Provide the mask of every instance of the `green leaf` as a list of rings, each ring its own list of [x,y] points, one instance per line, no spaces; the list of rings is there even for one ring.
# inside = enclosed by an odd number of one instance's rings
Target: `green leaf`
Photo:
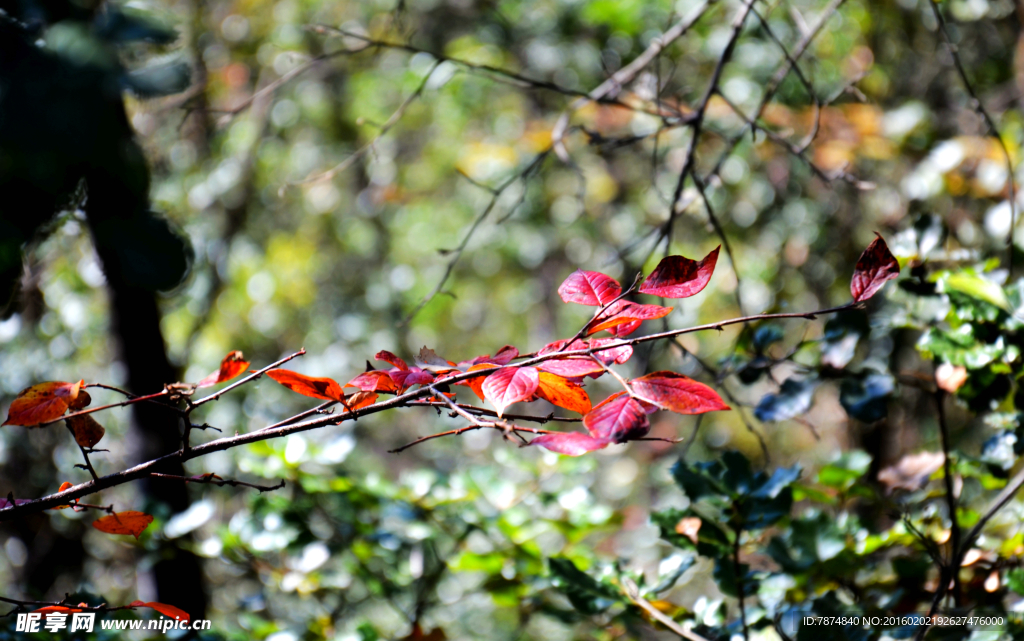
[[[965,270],[947,275],[939,280],[945,287],[991,304],[1005,311],[1010,311],[1010,304],[1001,286],[978,275],[969,270]]]
[[[578,612],[589,615],[600,613],[621,599],[621,595],[609,586],[604,585],[578,569],[572,561],[566,558],[549,558],[549,565],[555,586],[565,594]]]

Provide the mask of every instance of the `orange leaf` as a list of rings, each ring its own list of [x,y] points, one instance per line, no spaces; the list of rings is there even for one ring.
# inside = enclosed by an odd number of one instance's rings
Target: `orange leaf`
[[[90,394],[83,389],[80,389],[76,398],[67,403],[71,411],[77,411],[83,409],[92,403]]]
[[[35,612],[44,614],[47,613],[73,613],[82,612],[81,609],[66,607],[68,606],[47,606],[35,610]]]
[[[145,607],[153,609],[162,614],[170,618],[182,620],[186,622],[190,622],[190,615],[184,611],[174,606],[157,602],[144,602],[137,600],[129,604],[130,607]]]
[[[197,384],[197,388],[210,387],[220,383],[228,381],[242,373],[251,363],[245,360],[241,351],[235,350],[230,353],[223,359],[219,370],[207,376]]]
[[[319,399],[340,401],[345,396],[340,385],[334,380],[330,378],[320,378],[306,376],[293,371],[282,369],[274,369],[267,372],[268,376],[280,384],[299,394]]]
[[[369,370],[359,375],[343,386],[346,387],[355,387],[363,391],[367,391],[398,392],[398,386],[387,371],[380,370]]]
[[[454,383],[457,385],[469,386],[481,401],[486,400],[481,387],[486,376],[479,376]],[[468,372],[497,368],[497,365],[486,363],[469,366]]]
[[[75,440],[80,446],[91,448],[101,440],[105,433],[105,428],[95,420],[88,414],[67,418],[66,422],[75,436]]]
[[[63,482],[59,488],[58,493],[62,492],[74,486],[69,482]],[[50,509],[65,509],[71,506],[69,505],[60,505]]]
[[[360,391],[345,397],[341,402],[345,407],[347,411],[352,412],[375,403],[378,397],[376,392]]]
[[[560,376],[542,370],[539,374],[539,381],[536,394],[541,398],[557,406],[582,414],[586,414],[591,410],[592,404],[586,391],[580,386],[572,383]]]
[[[588,335],[604,330],[627,324],[633,324],[632,331],[639,327],[638,321],[657,319],[668,315],[674,308],[655,305],[647,305],[621,300],[606,308],[587,330]]]
[[[76,401],[83,381],[74,384],[65,382],[47,382],[38,384],[22,390],[9,408],[8,418],[2,425],[19,425],[29,427],[38,426],[55,420],[65,413],[71,403]]]
[[[136,511],[125,511],[103,517],[93,522],[92,526],[101,531],[112,534],[131,534],[137,539],[155,518],[151,515]]]

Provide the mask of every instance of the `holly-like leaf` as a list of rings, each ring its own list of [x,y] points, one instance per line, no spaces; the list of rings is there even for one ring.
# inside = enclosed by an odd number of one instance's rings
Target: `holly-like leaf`
[[[637,396],[664,409],[681,414],[701,414],[714,411],[730,410],[730,408],[713,389],[704,384],[672,371],[658,371],[633,380],[629,384]]]
[[[84,381],[80,381],[76,383],[60,382],[44,382],[22,390],[10,406],[7,420],[1,425],[18,425],[28,427],[37,426],[57,420],[66,412],[70,404],[76,401]]]
[[[154,517],[146,513],[135,511],[124,511],[105,516],[93,522],[92,526],[101,531],[112,534],[132,534],[137,540],[141,534],[153,521]]]
[[[655,305],[646,305],[628,301],[620,300],[609,306],[587,329],[587,335],[593,334],[599,331],[639,321],[661,318],[669,314],[674,308]],[[636,324],[633,330],[640,325]]]
[[[90,448],[96,445],[103,437],[105,433],[105,428],[95,420],[94,420],[90,414],[86,414],[78,416],[72,416],[65,420],[74,435],[77,444],[83,447]]]
[[[604,401],[584,416],[583,423],[592,436],[599,439],[606,439],[620,443],[639,438],[646,435],[650,429],[647,413],[642,405],[634,399],[623,392],[619,392]]]
[[[531,440],[530,445],[539,445],[553,452],[570,456],[577,456],[607,447],[612,441],[608,439],[596,438],[592,436],[578,432],[570,432],[566,433],[557,433],[545,434]]]
[[[398,390],[398,386],[389,373],[381,370],[371,370],[363,373],[346,383],[344,387],[355,387],[364,391],[387,392],[394,392]]]
[[[400,370],[408,370],[409,368],[407,364],[404,360],[390,352],[385,350],[381,350],[375,354],[374,358],[377,360],[389,363]]]
[[[591,402],[589,396],[582,387],[571,382],[560,376],[547,372],[541,371],[538,375],[538,381],[537,396],[555,405],[584,415],[591,410]]]
[[[228,354],[222,361],[218,371],[212,373],[197,383],[197,388],[201,388],[210,387],[220,383],[225,382],[234,378],[246,370],[249,366],[251,362],[245,360],[241,351],[235,350]]]
[[[157,602],[144,602],[137,600],[129,604],[130,607],[145,607],[150,608],[170,618],[186,622],[190,622],[190,615],[184,611],[174,606]]]
[[[778,393],[768,394],[762,398],[753,412],[759,421],[768,422],[786,420],[800,415],[808,411],[812,405],[814,392],[818,384],[817,379],[812,378],[801,380],[789,377],[782,385]]]
[[[517,402],[525,401],[533,396],[539,386],[539,372],[534,367],[505,367],[486,377],[481,386],[485,399],[491,403],[497,410],[499,417],[503,414],[505,408]]]
[[[621,294],[621,286],[616,280],[602,273],[589,271],[578,270],[573,273],[559,286],[558,293],[564,302],[593,306],[602,306],[608,304]]]
[[[851,293],[855,302],[859,302],[869,299],[882,288],[887,281],[896,278],[899,274],[900,269],[897,261],[890,251],[881,235],[876,233],[876,237],[861,255],[856,264],[854,273],[851,283]]]
[[[719,245],[699,262],[680,256],[669,256],[663,259],[649,276],[645,280],[638,290],[642,293],[667,298],[685,298],[695,295],[704,289],[710,280],[716,265],[720,249]]]
[[[280,369],[268,370],[267,375],[280,384],[297,393],[310,397],[319,399],[340,401],[344,396],[341,386],[331,378],[310,377],[290,370]]]

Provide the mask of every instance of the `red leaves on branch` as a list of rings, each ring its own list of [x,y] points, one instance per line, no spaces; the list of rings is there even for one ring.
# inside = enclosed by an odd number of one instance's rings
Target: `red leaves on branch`
[[[539,374],[536,368],[530,367],[505,367],[486,377],[481,386],[485,399],[495,407],[500,417],[508,406],[518,402],[529,400],[535,393],[539,385]]]
[[[480,400],[486,400],[482,387],[486,377],[479,376],[454,383],[458,385],[470,387]],[[470,366],[467,371],[477,371],[497,368],[499,366],[489,363],[483,363]]]
[[[112,534],[132,534],[137,540],[141,534],[153,521],[154,517],[146,513],[135,511],[125,511],[103,517],[93,522],[92,526],[101,531]]]
[[[65,606],[46,606],[33,611],[42,614],[53,613],[79,613],[83,611],[82,609]],[[79,605],[87,605],[82,603]]]
[[[360,391],[345,397],[340,401],[347,411],[352,412],[375,403],[378,397],[378,393],[366,391]]]
[[[669,371],[658,371],[630,381],[630,387],[637,396],[661,408],[681,414],[697,414],[730,409],[716,392],[706,385],[680,374]]]
[[[568,379],[577,379],[588,375],[596,378],[605,372],[604,367],[590,356],[585,356],[576,355],[563,358],[547,360],[536,365],[537,369],[555,374]],[[633,351],[632,346],[624,345],[597,352],[593,355],[606,365],[626,363],[632,355]],[[563,351],[574,351],[602,347],[615,339],[599,338],[594,338],[587,340],[576,340]],[[539,350],[538,355],[545,355],[562,351],[568,340],[563,339],[549,344]]]
[[[616,280],[602,273],[589,271],[578,270],[573,273],[559,286],[558,293],[564,302],[593,306],[602,306],[608,304],[621,294],[621,286]]]
[[[531,440],[530,445],[538,445],[557,453],[570,456],[579,456],[586,453],[604,448],[612,442],[607,439],[595,438],[589,435],[578,432],[568,432],[564,433],[552,433],[539,436]]]
[[[639,321],[661,318],[669,314],[674,308],[655,305],[646,305],[624,300],[620,300],[611,305],[596,319],[588,326],[587,335],[593,334],[599,331],[627,324],[634,324],[630,333],[639,327]]]
[[[184,611],[174,606],[157,602],[143,602],[139,599],[129,604],[130,607],[145,607],[150,608],[172,619],[182,620],[186,622],[190,622],[190,615]]]
[[[44,382],[22,390],[10,406],[7,420],[1,425],[18,425],[28,427],[39,426],[59,419],[77,399],[84,381],[80,381],[76,383],[60,382]]]
[[[212,373],[196,384],[197,388],[211,387],[217,384],[231,380],[246,370],[249,366],[251,362],[245,360],[242,351],[235,350],[228,354],[222,361],[218,371]]]
[[[898,262],[888,248],[883,238],[876,231],[876,237],[865,250],[857,261],[851,284],[851,293],[855,302],[861,302],[869,299],[882,288],[887,281],[895,278],[899,275],[900,269]]]
[[[331,378],[320,378],[306,376],[290,370],[280,369],[268,370],[267,375],[278,383],[299,394],[318,399],[339,401],[345,396],[340,385]]]
[[[583,423],[592,436],[599,439],[606,439],[613,442],[621,443],[645,436],[650,431],[650,426],[646,411],[642,405],[624,392],[619,392],[604,401],[584,416]]]
[[[716,265],[720,249],[720,245],[699,262],[680,256],[671,256],[664,258],[647,278],[639,288],[639,292],[646,294],[667,298],[685,298],[695,295],[704,289],[710,280]]]
[[[591,410],[591,401],[587,393],[581,386],[571,382],[560,376],[542,370],[538,375],[538,386],[536,396],[555,405],[584,415]]]

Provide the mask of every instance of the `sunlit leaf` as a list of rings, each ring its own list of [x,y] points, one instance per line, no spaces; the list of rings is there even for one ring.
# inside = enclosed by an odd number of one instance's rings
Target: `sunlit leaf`
[[[882,288],[887,281],[898,277],[900,270],[898,262],[889,250],[883,238],[876,233],[876,239],[867,247],[858,260],[851,283],[851,291],[854,301],[859,302],[869,299]]]
[[[141,534],[153,521],[154,517],[146,513],[135,511],[124,511],[105,516],[93,522],[92,526],[101,531],[112,534],[132,534],[137,540]]]
[[[375,403],[379,396],[376,392],[368,391],[359,391],[347,396],[340,401],[347,411],[354,411],[366,407]]]
[[[593,334],[599,331],[633,322],[661,318],[669,314],[674,308],[655,305],[647,305],[621,300],[609,306],[587,330],[588,335]]]
[[[495,407],[500,417],[503,413],[505,408],[514,403],[527,400],[533,396],[539,386],[539,372],[534,367],[506,367],[486,377],[481,386],[485,399]]]
[[[407,364],[404,360],[390,352],[385,350],[382,350],[377,352],[374,356],[375,360],[386,362],[401,370],[408,370],[409,368]]]
[[[699,262],[680,256],[669,256],[661,260],[657,267],[645,280],[638,290],[642,293],[667,298],[684,298],[692,296],[703,290],[709,282],[717,263],[720,247],[717,247]]]
[[[59,382],[47,382],[38,384],[22,390],[10,406],[7,420],[1,425],[17,425],[29,427],[37,426],[57,420],[68,410],[69,404],[76,401],[83,381],[75,383]]]
[[[170,618],[187,622],[190,622],[190,615],[184,611],[174,606],[157,602],[144,602],[137,600],[129,604],[132,607],[143,607],[150,608]]]
[[[325,400],[340,400],[345,396],[340,385],[331,378],[310,377],[290,370],[280,369],[274,369],[267,372],[268,376],[280,384],[297,393],[310,397]]]
[[[647,413],[642,405],[623,391],[610,397],[594,408],[584,416],[584,425],[593,437],[600,439],[608,439],[619,443],[645,436],[651,430]]]
[[[555,405],[584,415],[591,410],[591,401],[586,391],[580,386],[572,383],[560,376],[542,370],[538,375],[538,381],[537,396]]]
[[[578,270],[572,274],[559,286],[558,293],[564,302],[593,306],[602,306],[608,304],[621,294],[621,287],[617,281],[602,273],[589,271]]]
[[[234,378],[246,370],[251,363],[245,360],[241,351],[235,350],[230,353],[223,359],[219,369],[217,372],[212,373],[196,384],[198,388],[210,387],[220,383],[225,382]]]
[[[729,410],[730,408],[713,389],[704,384],[677,373],[669,371],[658,371],[630,381],[630,385],[636,395],[662,408],[681,414],[701,414],[713,411]]]
[[[541,435],[531,440],[530,445],[538,445],[557,453],[570,456],[579,456],[586,453],[607,447],[613,441],[610,439],[598,438],[579,432],[568,432],[566,433],[554,433]]]
[[[398,391],[399,387],[388,372],[380,370],[371,370],[362,373],[344,385],[344,387],[355,387],[363,391],[392,392]]]

